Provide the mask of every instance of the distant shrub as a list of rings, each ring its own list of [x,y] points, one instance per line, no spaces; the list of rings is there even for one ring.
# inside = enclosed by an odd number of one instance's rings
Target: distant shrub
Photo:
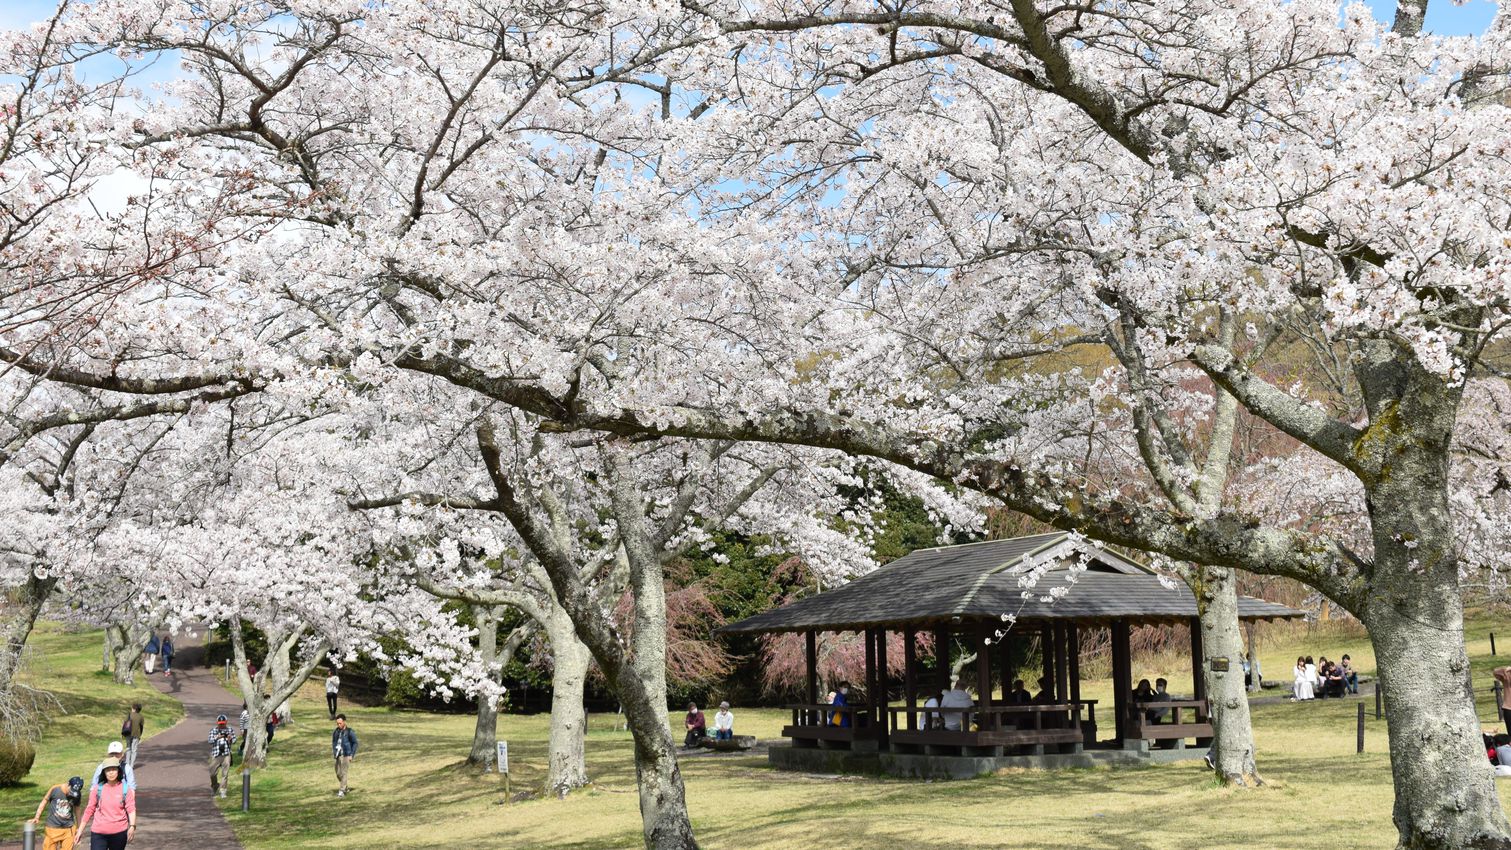
[[[31,743],[23,740],[7,739],[0,739],[0,786],[15,785],[31,771],[35,758],[35,749]]]

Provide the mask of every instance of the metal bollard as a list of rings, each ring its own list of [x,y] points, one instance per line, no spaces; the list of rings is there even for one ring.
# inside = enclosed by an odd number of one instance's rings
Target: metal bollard
[[[1382,715],[1382,701],[1383,683],[1377,676],[1375,682],[1375,719],[1381,719]]]
[[[241,809],[244,813],[250,810],[250,784],[251,774],[249,768],[244,767],[242,773],[242,798]]]
[[[1495,637],[1492,631],[1489,636],[1491,651],[1491,655],[1493,656],[1497,655],[1496,648]]]
[[[23,850],[35,850],[36,846],[36,829],[35,825],[29,822],[24,823],[23,832]]]
[[[1365,710],[1364,705],[1361,701],[1357,706],[1357,753],[1361,755],[1364,751],[1365,731]]]

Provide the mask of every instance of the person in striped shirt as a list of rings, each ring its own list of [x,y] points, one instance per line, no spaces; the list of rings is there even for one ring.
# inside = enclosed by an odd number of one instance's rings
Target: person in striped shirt
[[[232,758],[232,745],[238,735],[229,727],[226,715],[220,714],[209,733],[208,739],[211,749],[209,763],[212,796],[226,797],[226,789],[229,783]]]

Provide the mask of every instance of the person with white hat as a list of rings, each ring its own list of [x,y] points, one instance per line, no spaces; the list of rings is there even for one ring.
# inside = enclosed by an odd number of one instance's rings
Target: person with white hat
[[[726,701],[720,701],[719,709],[715,716],[715,740],[732,740],[733,715],[730,709],[730,704]]]
[[[123,757],[125,748],[121,741],[113,741],[108,746],[106,760],[115,759],[119,762]],[[123,764],[123,781],[126,787],[133,792],[136,788],[134,770],[130,764]],[[96,768],[91,781],[91,792],[102,784],[102,772],[104,765],[103,761],[100,766]]]

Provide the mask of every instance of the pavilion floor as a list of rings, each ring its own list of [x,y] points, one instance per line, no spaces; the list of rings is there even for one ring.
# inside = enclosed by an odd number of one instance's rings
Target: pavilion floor
[[[917,748],[914,752],[874,749],[850,749],[772,744],[768,754],[769,764],[778,769],[810,773],[887,775],[905,778],[938,780],[969,779],[1007,769],[1056,769],[1124,765],[1149,765],[1204,758],[1208,747],[1189,746],[1183,741],[1176,741],[1171,749],[1162,749],[1148,741],[1138,740],[1121,747],[1105,741],[1089,748],[1077,745],[1045,746],[1042,752],[994,755],[982,753],[980,748],[944,747]]]

